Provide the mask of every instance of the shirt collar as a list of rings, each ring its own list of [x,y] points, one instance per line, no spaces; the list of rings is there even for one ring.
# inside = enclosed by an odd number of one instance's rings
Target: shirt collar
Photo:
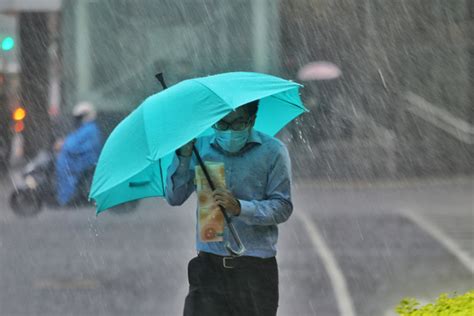
[[[247,143],[255,143],[262,144],[262,140],[261,137],[257,131],[253,128],[252,127],[251,132],[249,137],[249,141],[248,139]]]

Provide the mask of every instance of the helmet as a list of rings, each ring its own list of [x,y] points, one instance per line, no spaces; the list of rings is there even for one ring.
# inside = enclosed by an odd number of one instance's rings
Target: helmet
[[[79,103],[74,106],[72,113],[74,117],[80,118],[82,123],[83,123],[95,120],[97,114],[95,108],[92,103],[84,101]]]

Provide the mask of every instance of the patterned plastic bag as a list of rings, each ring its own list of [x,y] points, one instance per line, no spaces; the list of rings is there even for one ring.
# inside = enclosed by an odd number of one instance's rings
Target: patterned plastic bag
[[[224,223],[224,217],[219,207],[215,202],[212,196],[212,192],[201,166],[195,166],[195,181],[197,189],[198,203],[198,224],[200,240],[203,242],[216,242],[223,241]],[[216,188],[226,188],[224,163],[218,162],[212,162],[206,161],[205,164],[209,174]]]

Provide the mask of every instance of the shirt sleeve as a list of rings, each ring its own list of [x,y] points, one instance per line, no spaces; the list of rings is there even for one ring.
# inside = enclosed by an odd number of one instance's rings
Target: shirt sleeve
[[[180,156],[175,153],[173,159],[172,163],[168,169],[166,192],[166,199],[169,204],[174,206],[183,204],[192,193],[194,190],[194,175],[193,171],[190,167],[192,157],[186,157]]]
[[[291,163],[288,151],[282,143],[280,149],[270,169],[267,184],[266,193],[267,199],[263,200],[253,200],[251,201],[239,200],[241,207],[241,213],[237,216],[249,225],[275,225],[286,221],[290,216],[293,210],[293,205],[291,201]]]

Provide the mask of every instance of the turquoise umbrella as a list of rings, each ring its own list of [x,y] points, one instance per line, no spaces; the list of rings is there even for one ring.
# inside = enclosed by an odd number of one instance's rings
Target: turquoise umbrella
[[[174,151],[194,138],[212,133],[212,125],[243,104],[260,99],[257,118],[254,128],[269,135],[274,135],[289,122],[307,110],[302,103],[299,94],[299,84],[270,75],[248,72],[233,72],[186,80],[149,97],[115,128],[107,140],[101,153],[95,172],[89,197],[96,202],[97,213],[123,203],[148,197],[164,197],[167,171],[172,160]]]

